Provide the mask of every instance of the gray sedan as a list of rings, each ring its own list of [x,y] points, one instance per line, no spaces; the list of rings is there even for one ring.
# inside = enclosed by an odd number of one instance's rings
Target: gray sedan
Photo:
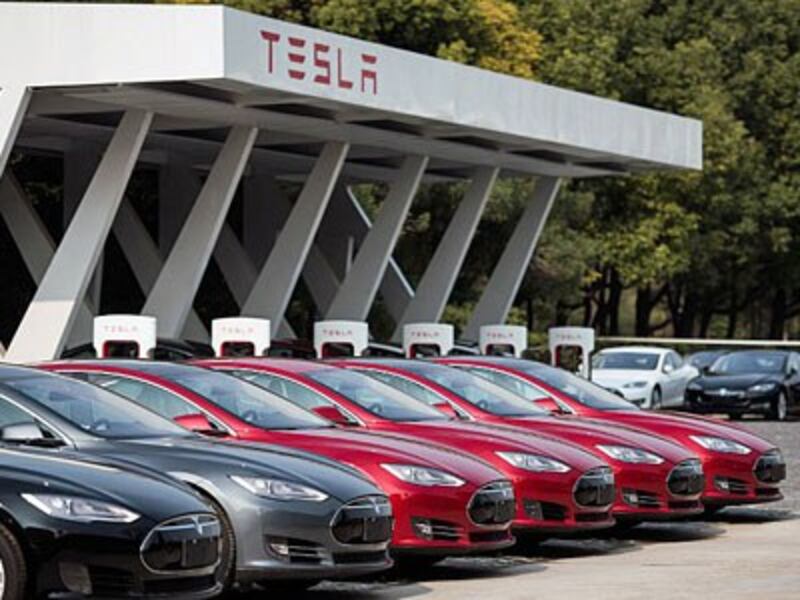
[[[175,424],[112,393],[86,383],[37,370],[0,365],[0,437],[4,442],[62,449],[71,448],[129,465],[138,465],[169,474],[195,488],[216,507],[223,525],[223,557],[218,575],[226,585],[260,582],[268,586],[277,580],[291,581],[301,587],[323,579],[360,575],[391,567],[386,549],[392,533],[392,513],[387,497],[374,485],[352,469],[319,456],[293,450],[261,445],[257,447],[210,441],[185,431]]]

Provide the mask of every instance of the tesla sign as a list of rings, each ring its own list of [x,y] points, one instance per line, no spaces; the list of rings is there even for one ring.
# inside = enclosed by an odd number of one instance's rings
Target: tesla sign
[[[356,51],[352,49],[319,42],[297,35],[287,35],[264,29],[259,32],[265,45],[266,57],[266,70],[269,75],[286,75],[295,81],[310,81],[318,85],[346,90],[354,90],[363,94],[378,95],[378,65],[377,55]]]

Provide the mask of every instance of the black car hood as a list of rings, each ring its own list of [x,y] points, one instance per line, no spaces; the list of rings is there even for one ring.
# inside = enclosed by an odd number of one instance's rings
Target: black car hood
[[[761,383],[782,383],[782,376],[778,374],[753,373],[751,374],[719,375],[710,374],[704,375],[694,381],[705,390],[714,390],[724,388],[731,390],[744,390],[754,385]]]
[[[39,493],[72,495],[118,504],[156,522],[189,513],[207,513],[212,511],[194,492],[171,480],[167,481],[154,473],[147,473],[140,469],[130,470],[114,466],[112,462],[92,459],[72,452],[52,451],[39,451],[27,448],[18,450],[5,447],[0,449],[0,479],[13,481],[16,493]]]

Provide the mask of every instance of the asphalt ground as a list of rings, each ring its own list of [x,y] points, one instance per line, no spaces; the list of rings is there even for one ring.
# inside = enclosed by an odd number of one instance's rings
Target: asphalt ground
[[[622,534],[607,534],[596,539],[553,540],[508,551],[500,556],[449,559],[433,567],[403,572],[396,571],[359,582],[325,582],[306,592],[281,595],[264,591],[237,595],[239,599],[252,600],[268,597],[305,598],[312,600],[397,600],[411,598],[430,600],[518,600],[625,600],[698,599],[713,597],[732,599],[757,597],[761,600],[800,600],[800,569],[796,560],[800,554],[800,421],[777,423],[754,419],[740,422],[760,435],[774,441],[782,450],[789,466],[788,478],[783,487],[785,500],[761,506],[729,508],[712,517],[673,523],[646,523]]]

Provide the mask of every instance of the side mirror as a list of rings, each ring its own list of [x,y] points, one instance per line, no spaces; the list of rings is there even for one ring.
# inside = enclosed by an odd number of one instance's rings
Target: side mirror
[[[28,442],[45,439],[44,434],[39,426],[33,422],[27,422],[23,423],[11,424],[0,429],[0,439],[4,441],[21,443],[22,442]]]
[[[663,373],[668,374],[669,374],[675,371],[674,367],[670,364],[665,364],[662,369]]]
[[[344,413],[335,406],[331,405],[324,405],[315,407],[312,409],[315,414],[338,425],[346,426],[350,426],[353,424]]]
[[[447,402],[443,402],[432,405],[436,409],[440,412],[450,417],[457,419],[461,419],[461,415]]]
[[[227,435],[226,433],[215,428],[210,421],[203,413],[182,415],[174,418],[174,422],[184,428],[199,434],[218,437]]]
[[[567,414],[557,402],[553,399],[549,397],[538,399],[534,401],[536,406],[549,412],[553,414]]]

